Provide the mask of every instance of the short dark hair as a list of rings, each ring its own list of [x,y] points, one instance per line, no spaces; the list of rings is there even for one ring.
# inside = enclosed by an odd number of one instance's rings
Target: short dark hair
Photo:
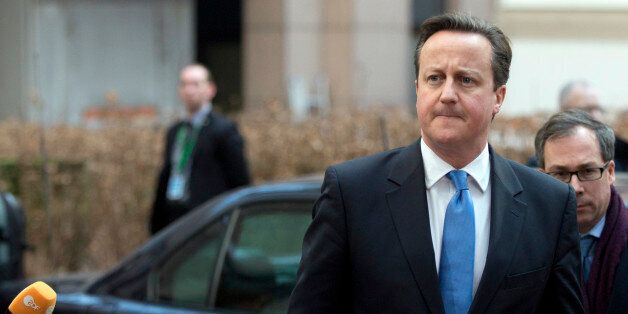
[[[508,81],[510,64],[512,59],[512,52],[509,39],[498,27],[484,20],[467,14],[459,13],[446,13],[446,14],[435,16],[427,19],[421,24],[419,32],[419,38],[416,46],[414,58],[415,68],[415,77],[418,78],[420,53],[423,46],[430,37],[437,32],[447,30],[474,33],[482,35],[490,42],[492,49],[492,55],[491,66],[493,74],[494,90],[505,84]]]
[[[544,152],[544,147],[547,141],[554,138],[560,138],[574,134],[576,128],[580,126],[588,129],[594,132],[599,143],[603,161],[606,162],[614,159],[615,147],[615,136],[613,130],[607,125],[592,118],[589,114],[584,111],[575,109],[571,109],[553,115],[541,128],[537,133],[535,139],[535,153],[538,160],[540,169],[545,167]]]

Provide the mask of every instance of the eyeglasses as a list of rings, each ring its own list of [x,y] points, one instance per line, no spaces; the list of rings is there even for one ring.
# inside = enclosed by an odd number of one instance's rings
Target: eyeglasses
[[[576,175],[579,181],[583,182],[584,181],[592,181],[597,180],[601,178],[604,171],[608,168],[610,161],[608,161],[601,167],[595,167],[582,169],[572,172],[566,171],[546,172],[550,175],[557,179],[566,183],[570,183],[573,175]]]

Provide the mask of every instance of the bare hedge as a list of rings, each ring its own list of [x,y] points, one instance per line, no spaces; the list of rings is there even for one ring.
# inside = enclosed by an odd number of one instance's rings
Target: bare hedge
[[[161,161],[164,131],[163,127],[136,127],[122,121],[114,121],[105,127],[94,129],[63,125],[46,127],[37,124],[14,121],[0,122],[0,188],[15,192],[25,206],[27,219],[27,241],[34,249],[26,253],[25,268],[29,276],[74,271],[102,270],[111,266],[148,238],[147,223],[156,177]],[[246,140],[248,158],[255,183],[289,178],[321,172],[330,164],[410,143],[418,137],[418,126],[414,112],[400,108],[341,109],[297,122],[292,121],[287,109],[279,103],[270,103],[262,107],[249,110],[235,117]],[[490,141],[497,151],[512,159],[523,162],[533,153],[532,138],[545,117],[501,118],[495,119]],[[50,198],[45,200],[46,190],[50,192]],[[622,131],[628,131],[626,127],[620,125]]]

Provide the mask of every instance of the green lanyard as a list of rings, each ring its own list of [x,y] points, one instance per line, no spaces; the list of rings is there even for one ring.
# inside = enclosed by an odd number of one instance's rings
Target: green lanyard
[[[188,134],[189,132],[189,128],[183,126],[178,129],[176,139],[177,137],[177,145],[181,148],[180,151],[177,168],[176,167],[177,172],[182,173],[187,166],[191,156],[192,152],[197,141],[198,135],[200,128],[196,128],[192,127],[192,134]]]

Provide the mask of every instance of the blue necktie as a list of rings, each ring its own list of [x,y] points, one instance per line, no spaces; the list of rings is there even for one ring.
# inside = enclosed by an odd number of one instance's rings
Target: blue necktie
[[[474,209],[467,183],[467,173],[461,170],[454,170],[446,174],[454,184],[457,190],[447,206],[445,217],[440,261],[439,276],[441,293],[446,313],[450,314],[467,313],[472,302],[473,296],[475,233]]]
[[[580,241],[581,253],[581,259],[583,270],[583,276],[585,284],[587,284],[593,257],[593,245],[596,239],[593,235],[587,235],[582,237]]]

